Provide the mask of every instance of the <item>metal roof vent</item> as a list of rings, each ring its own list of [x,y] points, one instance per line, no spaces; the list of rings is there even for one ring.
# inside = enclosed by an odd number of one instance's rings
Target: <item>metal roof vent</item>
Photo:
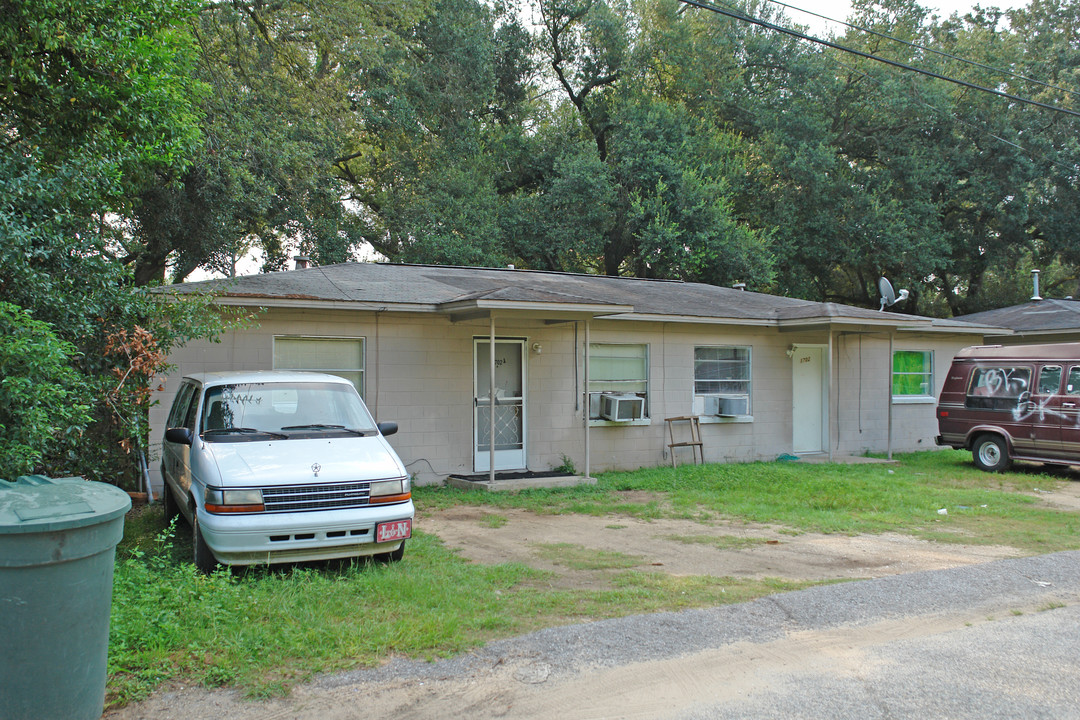
[[[732,285],[732,288],[737,290],[744,291],[745,291],[747,287],[746,283],[740,282]]]
[[[1039,301],[1043,299],[1040,295],[1039,286],[1039,279],[1040,271],[1037,269],[1032,269],[1033,290],[1033,294],[1031,298],[1032,301]]]
[[[311,265],[311,260],[309,256],[305,255],[296,255],[293,259],[295,263],[295,270],[308,269]]]

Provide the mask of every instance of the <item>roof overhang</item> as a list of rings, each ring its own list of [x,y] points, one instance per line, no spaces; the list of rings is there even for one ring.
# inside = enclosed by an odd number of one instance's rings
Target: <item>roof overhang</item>
[[[1049,329],[1027,330],[1015,330],[997,327],[986,329],[985,335],[995,336],[1004,335],[1011,335],[1019,337],[1063,336],[1077,336],[1077,329]]]
[[[775,327],[775,320],[759,318],[708,317],[689,315],[678,315],[620,312],[621,313],[605,316],[605,320],[615,320],[653,322],[682,323],[713,325],[729,325],[767,327]]]
[[[346,310],[379,312],[391,310],[402,312],[432,313],[438,311],[438,306],[432,304],[410,303],[386,303],[321,299],[317,298],[276,297],[246,294],[244,295],[219,295],[214,300],[215,304],[226,306],[243,307]]]
[[[444,303],[437,306],[436,311],[449,317],[452,322],[460,322],[496,316],[520,319],[532,319],[550,322],[569,322],[631,312],[634,306],[624,305],[579,303],[540,302],[493,300],[480,298]]]
[[[910,318],[901,319],[887,318],[845,317],[841,316],[819,317],[778,320],[776,324],[781,332],[827,331],[833,329],[864,329],[871,332],[877,332],[906,329],[921,331],[932,331],[932,324],[930,320],[920,321]]]

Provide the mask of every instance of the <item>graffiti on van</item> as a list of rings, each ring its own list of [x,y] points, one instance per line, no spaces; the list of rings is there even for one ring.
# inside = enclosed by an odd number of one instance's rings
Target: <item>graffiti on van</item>
[[[1080,415],[1073,413],[1065,414],[1052,404],[1052,397],[1059,393],[1062,370],[1061,366],[1047,366],[1042,368],[1034,395],[1032,391],[1031,376],[1032,372],[1030,367],[1004,367],[1000,365],[976,365],[972,372],[965,405],[973,409],[1008,410],[1015,421],[1020,422],[1035,418],[1041,421],[1052,418],[1080,425]],[[1071,394],[1073,385],[1068,387]]]
[[[1025,396],[1030,397],[1031,375],[1031,367],[1011,367],[995,365],[993,366],[977,366],[973,369],[967,392],[966,406],[973,409],[1018,410],[1021,405],[1021,399]]]

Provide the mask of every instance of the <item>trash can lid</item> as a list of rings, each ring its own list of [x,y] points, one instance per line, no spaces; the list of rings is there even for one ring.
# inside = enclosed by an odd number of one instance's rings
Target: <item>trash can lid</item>
[[[114,486],[77,477],[59,478],[54,479],[39,475],[19,477],[14,483],[0,480],[0,534],[56,531],[108,522],[126,513],[131,506],[131,500],[127,493]]]

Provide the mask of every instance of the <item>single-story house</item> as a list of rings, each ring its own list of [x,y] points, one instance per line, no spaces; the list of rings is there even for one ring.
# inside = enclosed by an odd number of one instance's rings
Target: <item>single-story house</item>
[[[283,368],[332,372],[352,379],[378,421],[397,421],[401,430],[390,439],[419,484],[439,482],[451,475],[521,470],[539,472],[572,464],[578,473],[669,464],[672,451],[687,462],[694,447],[669,448],[673,433],[684,433],[691,423],[668,423],[666,418],[698,416],[706,462],[741,461],[816,454],[826,456],[932,448],[936,434],[935,399],[956,350],[982,341],[985,326],[789,298],[697,283],[522,270],[365,263],[347,263],[229,279],[188,283],[164,288],[174,293],[215,292],[219,305],[261,309],[256,326],[232,330],[216,342],[191,342],[168,358],[175,367],[151,412],[152,440],[158,441],[181,376],[192,372]]]

